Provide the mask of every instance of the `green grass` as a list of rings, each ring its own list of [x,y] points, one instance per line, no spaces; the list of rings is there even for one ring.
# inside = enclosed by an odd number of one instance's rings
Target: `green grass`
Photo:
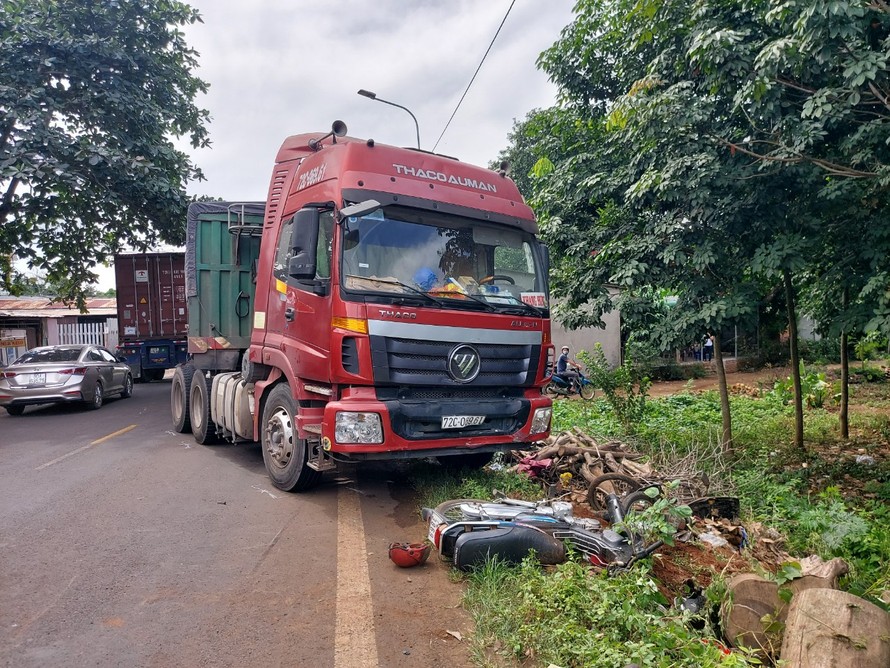
[[[555,401],[553,432],[578,427],[598,440],[621,438],[662,468],[666,457],[694,456],[710,476],[724,476],[740,500],[745,522],[758,521],[777,528],[786,536],[785,548],[796,557],[816,553],[826,559],[841,557],[851,566],[841,585],[844,589],[878,603],[880,592],[890,587],[890,464],[880,456],[890,447],[890,417],[879,408],[890,407],[890,383],[856,387],[857,403],[872,410],[851,413],[852,443],[841,442],[835,411],[808,409],[805,418],[806,452],[793,448],[793,410],[775,396],[731,398],[735,450],[730,461],[713,455],[722,428],[717,392],[677,395],[648,401],[632,437],[627,435],[606,401]],[[716,633],[708,626],[696,632],[662,599],[645,564],[618,578],[605,578],[576,561],[545,570],[529,562],[516,569],[490,563],[468,577],[465,605],[473,616],[477,634],[472,641],[474,660],[481,666],[619,666],[632,662],[647,666],[735,666],[754,665],[746,654],[723,655],[713,646],[700,641]],[[446,476],[440,468],[417,472],[415,482],[431,506],[447,498],[489,497],[493,487],[521,498],[541,498],[541,488],[523,477],[496,471]],[[855,463],[855,455],[861,450],[875,456],[875,463]],[[722,582],[718,577],[710,591],[710,599],[719,601]]]
[[[472,612],[476,630],[473,646],[474,659],[480,666],[528,665],[543,666],[553,664],[566,668],[613,668],[633,663],[647,666],[668,668],[755,665],[743,654],[725,655],[714,645],[702,641],[713,633],[709,627],[696,632],[681,613],[664,614],[670,604],[658,590],[645,564],[616,578],[593,573],[580,562],[570,561],[546,571],[529,559],[516,569],[490,562],[469,576],[465,605]]]

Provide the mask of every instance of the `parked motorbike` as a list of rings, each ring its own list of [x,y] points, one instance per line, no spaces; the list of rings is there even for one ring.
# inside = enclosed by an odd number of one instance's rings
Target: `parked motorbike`
[[[596,390],[594,384],[587,378],[579,367],[572,365],[571,367],[578,375],[576,379],[571,380],[555,373],[551,377],[550,382],[544,387],[544,392],[551,397],[562,396],[572,396],[578,394],[585,400],[590,400],[594,398]]]

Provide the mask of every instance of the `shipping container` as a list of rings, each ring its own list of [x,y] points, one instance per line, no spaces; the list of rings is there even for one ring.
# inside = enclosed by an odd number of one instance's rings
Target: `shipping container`
[[[118,354],[126,358],[137,380],[156,380],[162,378],[166,369],[172,368],[178,363],[184,361],[187,347],[188,317],[185,283],[184,253],[179,252],[120,254],[115,256],[115,270],[119,339]]]
[[[180,252],[164,253],[120,254],[115,256],[115,273],[118,320],[121,341],[126,342],[151,338],[181,338],[187,336],[188,318],[185,288],[184,253]]]

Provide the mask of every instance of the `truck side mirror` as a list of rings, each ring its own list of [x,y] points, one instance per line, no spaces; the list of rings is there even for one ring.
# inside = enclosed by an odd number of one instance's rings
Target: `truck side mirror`
[[[545,292],[549,293],[549,282],[550,260],[549,247],[539,241],[538,244],[540,250],[542,262],[542,270],[544,282],[544,286],[542,286]]]
[[[320,217],[318,209],[314,208],[300,209],[295,215],[291,239],[291,247],[292,253],[288,267],[288,275],[292,278],[299,280],[310,280],[316,277],[316,258],[319,229],[319,221]]]

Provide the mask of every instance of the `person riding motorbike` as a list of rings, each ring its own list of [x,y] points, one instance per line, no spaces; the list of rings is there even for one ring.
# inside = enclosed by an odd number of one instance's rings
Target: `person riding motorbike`
[[[569,358],[570,347],[564,344],[561,349],[561,354],[557,360],[556,369],[556,374],[566,380],[573,388],[578,389],[579,379],[579,374],[571,366],[580,368],[580,364],[573,359]]]

